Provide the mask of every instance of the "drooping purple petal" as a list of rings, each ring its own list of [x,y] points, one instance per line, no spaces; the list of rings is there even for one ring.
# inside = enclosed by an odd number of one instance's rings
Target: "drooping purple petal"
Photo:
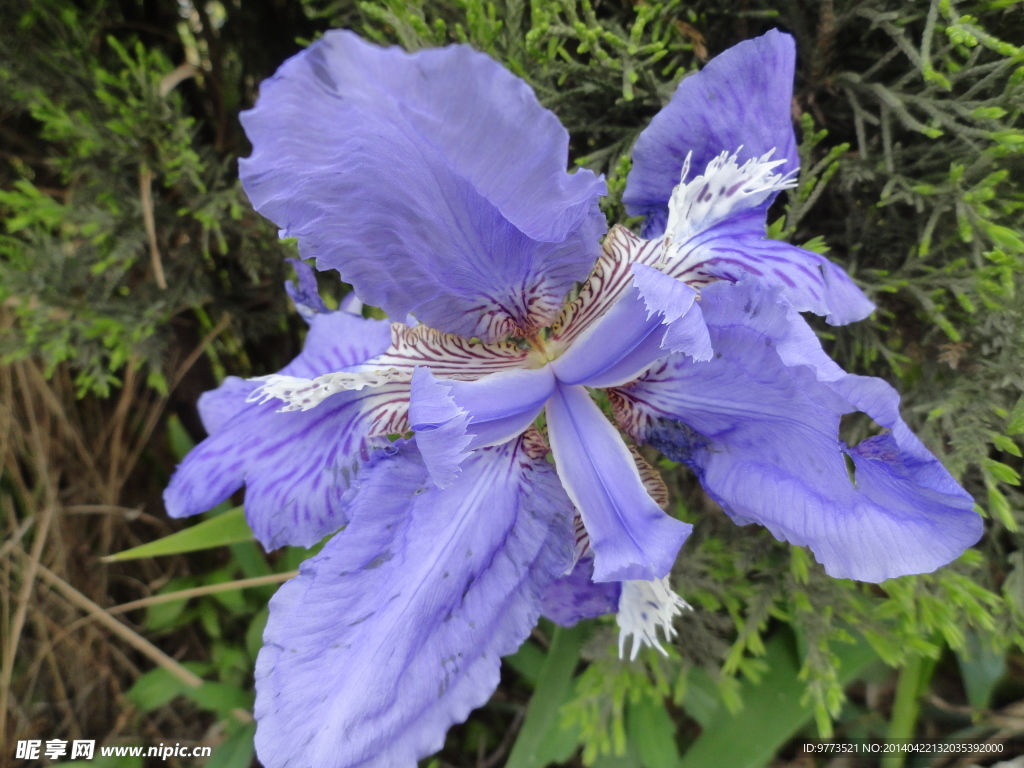
[[[286,292],[293,302],[299,314],[307,323],[311,322],[314,315],[329,312],[319,292],[315,276],[311,267],[303,261],[298,259],[287,259],[296,271],[297,281],[286,281],[284,285]]]
[[[259,382],[234,376],[227,376],[218,388],[205,392],[198,397],[197,408],[203,425],[209,436],[219,432],[229,420],[248,407],[247,398],[259,386]]]
[[[568,289],[587,274],[599,252],[598,239],[607,226],[596,204],[606,185],[588,171],[566,173],[568,136],[553,114],[541,107],[528,86],[488,57],[462,45],[407,54],[396,48],[378,48],[345,31],[334,31],[285,63],[274,77],[263,83],[257,107],[242,116],[255,151],[240,163],[242,182],[255,207],[298,240],[303,257],[316,257],[320,269],[337,268],[362,299],[401,319],[410,313],[434,328],[488,341],[546,325],[557,312]]]
[[[297,765],[339,768],[409,768],[442,746],[446,730],[488,700],[499,680],[500,657],[514,651],[529,634],[538,618],[542,593],[571,563],[571,505],[549,463],[530,456],[520,441],[503,447],[475,451],[455,484],[443,490],[434,486],[414,447],[402,446],[396,455],[379,458],[362,470],[349,526],[329,541],[322,553],[305,562],[299,576],[282,587],[273,600],[256,671],[257,755],[267,768]]]
[[[716,353],[714,361],[696,364],[678,355],[653,368],[639,382],[614,393],[633,420],[627,424],[634,436],[647,440],[669,457],[692,467],[708,492],[740,524],[756,522],[766,526],[778,539],[809,547],[831,576],[877,582],[900,575],[929,572],[956,557],[982,535],[981,519],[971,510],[971,500],[899,419],[894,390],[876,379],[850,376],[824,381],[806,361],[822,356],[817,340],[797,314],[778,298],[778,292],[747,280],[742,284],[716,283],[703,290],[702,306]],[[841,415],[863,409],[893,431],[847,449],[838,436]],[[843,454],[851,456],[856,469],[851,479]],[[823,377],[839,367],[819,366]]]
[[[595,580],[600,582],[659,578],[667,574],[692,527],[665,514],[647,492],[633,458],[619,434],[582,386],[560,385],[548,402],[546,409],[550,441],[559,475],[566,490],[583,517],[595,556]]]
[[[308,412],[277,413],[277,401],[260,404],[245,401],[257,383],[231,377],[218,389],[200,398],[200,412],[211,435],[190,452],[179,466],[163,495],[167,511],[173,518],[202,513],[228,498],[246,484],[246,518],[258,538],[268,550],[288,544],[309,546],[346,523],[342,498],[369,449],[365,439],[376,416],[396,398],[407,399],[407,385],[388,385],[373,390],[339,393]],[[338,312],[314,315],[303,352],[281,372],[291,375],[314,376],[358,363],[383,351],[390,341],[389,323]]]
[[[542,612],[545,617],[562,626],[572,626],[582,620],[616,612],[622,587],[621,582],[593,582],[593,553],[589,553],[576,564],[571,572],[555,581],[545,590],[542,605]]]
[[[828,324],[839,325],[863,319],[874,310],[874,306],[841,267],[820,254],[765,236],[764,210],[752,210],[713,226],[686,241],[667,273],[694,285],[703,285],[719,279],[735,282],[751,276],[768,285],[777,286],[790,304],[798,311],[810,311],[826,317]]]
[[[413,375],[410,399],[410,424],[417,436],[417,444],[433,479],[442,488],[455,481],[461,464],[471,450],[505,443],[522,434],[539,415],[554,387],[554,377],[549,368],[529,369],[514,369],[490,374],[474,381],[443,380],[435,377],[428,368],[417,367]]]
[[[758,38],[742,42],[714,58],[699,72],[683,79],[669,103],[654,118],[638,139],[633,151],[633,166],[628,178],[623,200],[630,215],[647,215],[643,235],[650,239],[663,233],[667,217],[667,205],[687,156],[691,152],[690,173],[701,173],[712,159],[724,151],[734,152],[740,149],[739,161],[762,156],[774,148],[774,158],[787,160],[782,172],[798,167],[799,161],[791,117],[791,106],[795,59],[795,44],[790,36],[774,30]]]

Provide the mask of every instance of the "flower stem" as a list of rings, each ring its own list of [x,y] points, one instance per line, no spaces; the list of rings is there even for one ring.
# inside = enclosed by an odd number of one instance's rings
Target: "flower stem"
[[[890,742],[898,741],[903,742],[913,737],[920,709],[920,696],[923,688],[927,683],[934,668],[934,663],[927,663],[922,656],[914,654],[909,657],[899,674],[894,702],[886,740]],[[882,768],[902,768],[906,759],[906,752],[897,751],[885,756],[882,761]]]

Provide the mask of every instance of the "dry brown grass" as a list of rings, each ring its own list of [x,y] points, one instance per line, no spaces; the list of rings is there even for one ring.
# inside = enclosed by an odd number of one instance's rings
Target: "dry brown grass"
[[[0,765],[12,757],[17,739],[96,739],[98,744],[141,744],[169,741],[210,743],[218,734],[208,732],[209,718],[183,719],[176,708],[166,707],[147,713],[138,712],[124,694],[140,675],[160,664],[188,685],[199,686],[201,679],[180,665],[180,660],[204,658],[205,650],[194,630],[184,630],[162,638],[149,638],[132,619],[142,620],[138,605],[117,611],[118,605],[152,596],[171,579],[186,573],[184,558],[160,558],[105,565],[98,558],[170,533],[175,528],[165,516],[159,494],[165,477],[158,469],[174,465],[161,440],[167,399],[149,387],[135,365],[128,364],[121,389],[108,399],[78,398],[67,370],[60,367],[49,379],[36,361],[22,360],[0,368],[0,523],[4,536],[0,551],[0,635],[3,639],[0,669]],[[181,355],[170,381],[178,384],[212,338],[226,326],[226,320],[195,349]]]

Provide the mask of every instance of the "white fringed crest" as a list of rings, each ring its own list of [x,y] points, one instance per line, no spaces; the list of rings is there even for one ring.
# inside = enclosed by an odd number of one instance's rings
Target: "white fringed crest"
[[[692,610],[691,606],[670,588],[668,577],[650,581],[634,580],[623,582],[618,608],[617,623],[620,628],[619,639],[619,657],[623,658],[627,636],[631,638],[630,661],[635,660],[641,648],[645,645],[656,648],[663,654],[668,656],[657,635],[657,627],[661,627],[667,642],[676,635],[672,620],[684,610]]]
[[[671,259],[675,250],[695,235],[728,218],[759,205],[775,193],[796,186],[795,170],[783,174],[775,173],[774,169],[785,163],[786,159],[771,160],[774,149],[757,158],[751,158],[740,165],[737,159],[742,146],[734,152],[725,151],[709,162],[703,174],[688,181],[692,152],[688,154],[681,171],[680,182],[674,189],[670,199],[665,242],[665,260]]]

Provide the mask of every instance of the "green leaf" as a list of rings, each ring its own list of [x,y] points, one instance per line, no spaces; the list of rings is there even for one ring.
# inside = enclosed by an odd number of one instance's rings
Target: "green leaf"
[[[177,696],[184,693],[190,686],[164,668],[157,668],[140,676],[126,692],[127,698],[139,709],[143,711],[150,711],[165,705]],[[209,664],[197,662],[186,662],[182,665],[199,676],[205,674],[211,669]]]
[[[997,461],[987,458],[982,460],[982,465],[986,472],[999,481],[1011,485],[1018,485],[1020,482],[1020,476],[1012,467]]]
[[[977,632],[968,632],[966,636],[966,647],[956,654],[968,700],[971,706],[978,709],[988,708],[994,688],[1006,671],[1005,655],[996,653],[982,641]]]
[[[506,768],[541,768],[552,762],[564,762],[580,744],[576,729],[564,727],[559,716],[560,709],[570,696],[573,676],[587,632],[585,627],[578,624],[571,628],[556,628],[521,729],[506,764]]]
[[[251,659],[255,659],[262,645],[262,639],[264,631],[269,615],[269,609],[265,607],[253,617],[250,625],[246,633],[246,647]]]
[[[256,723],[250,723],[229,737],[221,744],[215,748],[209,759],[203,764],[203,768],[248,768],[252,763],[254,752],[254,738],[256,727]]]
[[[1016,232],[1010,228],[999,225],[989,224],[986,228],[986,232],[996,246],[1011,253],[1019,253],[1024,252],[1024,242]]]
[[[150,557],[176,554],[214,548],[253,539],[253,533],[246,522],[243,507],[237,507],[220,515],[183,530],[149,543],[102,558],[102,562],[113,562]]]
[[[533,686],[537,685],[541,675],[546,656],[539,646],[533,642],[524,642],[516,653],[503,659],[503,663],[508,665]]]
[[[177,415],[171,415],[167,421],[167,428],[168,440],[172,454],[178,462],[181,462],[185,457],[196,445],[185,429]]]
[[[718,686],[709,672],[702,667],[692,667],[688,674],[683,705],[688,715],[695,719],[702,728],[707,727],[715,717],[718,711],[722,706],[721,694]]]
[[[187,599],[181,599],[149,605],[146,609],[144,624],[147,630],[158,632],[173,628],[184,612],[187,605]],[[172,593],[197,586],[198,580],[193,577],[170,580],[158,593],[160,595]],[[188,623],[190,619],[186,619],[184,623]]]
[[[597,758],[590,768],[643,768],[638,755],[634,751],[630,751],[626,754],[621,756],[611,755],[604,755]],[[636,745],[630,745],[635,748]]]
[[[814,707],[811,702],[803,702],[806,685],[799,678],[799,664],[790,639],[786,634],[777,634],[767,643],[765,657],[770,667],[758,685],[752,685],[748,680],[742,684],[743,711],[733,714],[721,706],[710,715],[703,731],[680,761],[679,768],[761,768],[770,762],[778,748],[812,717]],[[866,640],[858,639],[857,643],[835,649],[839,661],[839,682],[844,685],[852,681],[877,657]]]
[[[1024,433],[1024,394],[1018,400],[1011,412],[1008,419],[1007,430],[1007,434],[1014,435]]]
[[[1000,450],[1009,453],[1014,456],[1018,457],[1022,456],[1021,450],[1011,438],[1004,435],[994,434],[991,437],[991,441],[994,446]]]
[[[217,682],[206,682],[199,688],[187,687],[182,693],[202,708],[216,712],[222,716],[228,716],[235,708],[248,709],[253,705],[251,695],[241,688],[230,684]]]
[[[679,753],[675,738],[676,727],[662,702],[655,701],[648,697],[643,697],[637,702],[631,702],[627,711],[627,732],[629,740],[635,747],[644,768],[676,768],[679,762]]]

